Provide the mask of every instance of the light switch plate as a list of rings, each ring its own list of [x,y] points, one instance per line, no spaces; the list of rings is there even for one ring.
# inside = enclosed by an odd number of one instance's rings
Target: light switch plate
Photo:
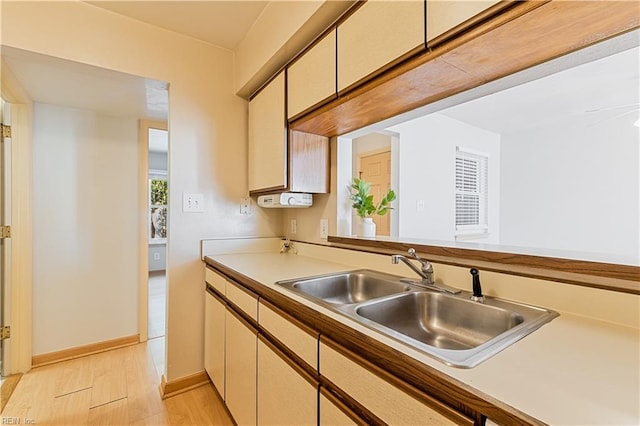
[[[246,197],[242,199],[240,209],[240,213],[248,215],[251,214],[251,199],[248,197]]]
[[[203,194],[193,193],[183,193],[183,212],[204,212],[204,201]]]
[[[320,222],[320,238],[327,239],[328,237],[328,228],[329,226],[328,219],[321,219]]]

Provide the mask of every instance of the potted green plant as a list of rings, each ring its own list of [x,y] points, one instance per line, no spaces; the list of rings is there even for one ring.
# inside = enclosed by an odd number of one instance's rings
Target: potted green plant
[[[388,213],[392,208],[390,203],[396,199],[395,192],[390,188],[384,197],[376,204],[373,196],[370,192],[372,187],[370,183],[358,178],[354,178],[350,187],[351,191],[351,199],[353,202],[352,206],[356,211],[360,219],[357,235],[363,237],[370,238],[375,237],[376,231],[376,225],[373,221],[372,215],[376,214],[382,216]]]

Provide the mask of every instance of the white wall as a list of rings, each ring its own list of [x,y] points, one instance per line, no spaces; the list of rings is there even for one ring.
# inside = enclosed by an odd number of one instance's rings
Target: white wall
[[[448,241],[455,241],[455,164],[456,146],[461,146],[489,154],[489,236],[480,240],[488,243],[499,242],[500,156],[500,135],[481,129],[439,114],[431,114],[389,128],[389,130],[399,133],[399,161],[401,165],[399,175],[398,205],[399,219],[399,238],[415,238]],[[418,211],[416,203],[420,200],[424,201],[425,207],[423,211]]]
[[[169,175],[170,207],[169,221],[167,351],[166,379],[170,381],[203,371],[204,271],[199,256],[199,243],[202,238],[245,236],[276,236],[282,233],[282,211],[255,209],[251,216],[240,215],[240,201],[247,193],[247,102],[234,94],[234,60],[232,52],[106,11],[84,2],[2,2],[2,43],[9,46],[168,82],[170,87],[168,124],[170,135]],[[205,213],[181,213],[182,192],[203,193],[205,200]],[[59,329],[58,335],[69,332]]]
[[[167,154],[160,152],[151,152],[150,150],[149,155],[148,163],[149,165],[149,169],[156,170],[160,170],[167,171],[168,161]]]
[[[71,347],[137,334],[138,255],[137,250],[137,186],[130,183],[137,179],[138,155],[138,124],[136,119],[101,116],[89,111],[35,103],[33,142],[33,235],[34,248],[33,271],[33,355],[57,351]]]
[[[581,252],[605,253],[634,264],[638,263],[640,256],[639,200],[640,196],[639,155],[640,129],[632,125],[631,116],[586,123],[579,119],[503,136],[502,151],[503,167],[502,171],[501,230],[502,243],[516,246],[551,248]]]

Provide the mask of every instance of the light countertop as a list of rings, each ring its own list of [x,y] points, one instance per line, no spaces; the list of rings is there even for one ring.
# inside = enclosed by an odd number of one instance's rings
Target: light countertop
[[[555,425],[607,425],[640,424],[640,337],[638,329],[618,325],[560,312],[560,316],[472,369],[461,369],[448,366],[422,353],[373,331],[348,318],[273,284],[277,281],[356,269],[352,266],[299,255],[284,255],[277,253],[256,253],[252,254],[231,254],[207,256],[212,260],[234,270],[319,312],[356,329],[476,389],[544,422]]]

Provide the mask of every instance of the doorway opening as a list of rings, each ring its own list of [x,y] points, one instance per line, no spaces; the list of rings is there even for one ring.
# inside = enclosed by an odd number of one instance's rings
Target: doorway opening
[[[165,133],[168,114],[168,83],[22,50],[3,46],[3,81],[5,65],[12,70],[20,86],[29,97],[30,113],[28,127],[33,153],[29,155],[32,209],[33,250],[32,281],[33,306],[20,312],[13,310],[16,329],[15,315],[29,317],[31,337],[20,336],[21,341],[29,341],[28,354],[31,359],[93,344],[121,339],[128,341],[146,341],[148,333],[148,252],[149,248],[148,141],[142,146],[141,120],[161,120]],[[21,177],[22,169],[14,168],[15,176]],[[14,215],[14,226],[23,219]],[[158,367],[159,375],[164,372],[164,365]],[[14,113],[15,125],[21,124]],[[13,365],[13,357],[6,365]]]
[[[375,200],[380,200],[389,189],[394,189],[399,198],[398,187],[398,170],[397,163],[398,159],[399,139],[396,133],[388,131],[380,131],[356,136],[351,139],[341,138],[340,142],[350,148],[340,155],[351,165],[339,174],[339,181],[348,186],[347,182],[356,177],[371,184],[371,193]],[[376,234],[380,236],[397,236],[398,232],[397,214],[399,201],[392,203],[392,208],[385,216],[373,215],[373,219],[376,226]],[[351,234],[355,232],[358,219],[356,212],[351,207],[350,203],[346,203],[351,216],[349,221],[352,225],[341,231]]]
[[[141,125],[141,132],[147,140],[142,142],[148,148],[147,155],[148,164],[147,177],[148,184],[146,214],[148,218],[147,224],[148,240],[148,293],[147,334],[148,342],[159,375],[163,375],[165,362],[166,300],[167,289],[166,270],[167,259],[168,191],[168,133],[166,123],[143,121]]]

